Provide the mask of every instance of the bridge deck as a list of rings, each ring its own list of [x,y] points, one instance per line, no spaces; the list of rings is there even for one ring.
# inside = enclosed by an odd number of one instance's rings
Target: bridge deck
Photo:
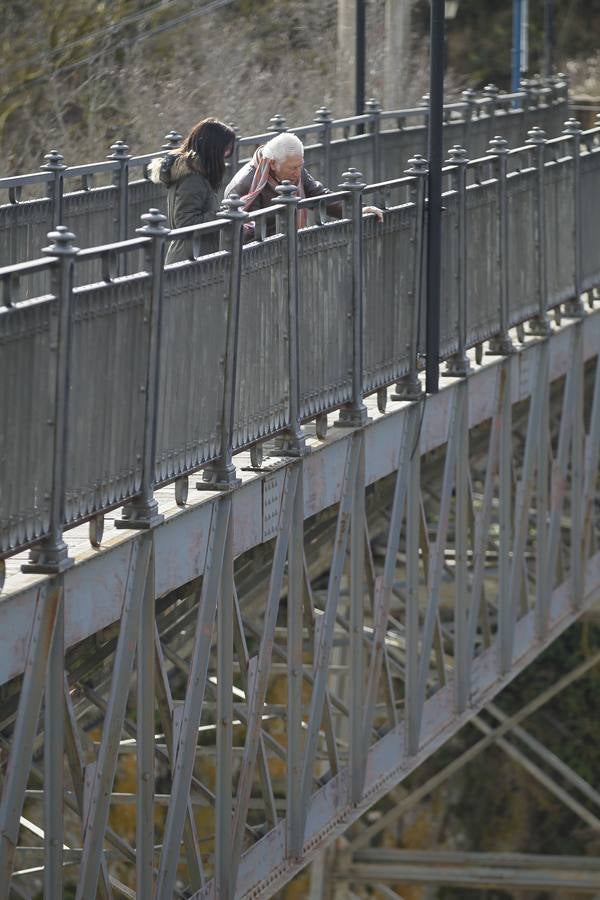
[[[88,523],[65,532],[65,538],[76,565],[65,574],[66,603],[75,605],[79,611],[71,627],[67,620],[67,647],[119,618],[121,599],[111,593],[118,584],[123,589],[128,545],[139,538],[136,532],[114,527],[121,508],[106,516],[104,532],[100,548],[90,546]],[[202,551],[205,542],[208,511],[220,493],[193,489],[193,475],[185,509],[176,505],[174,484],[155,491],[164,522],[154,529],[157,546],[157,597],[167,593],[203,574]],[[252,468],[250,453],[242,452],[235,457],[243,485],[234,492],[234,557],[273,537],[283,481],[282,474],[289,462],[285,457],[266,457],[261,470]],[[316,437],[313,423],[306,427],[307,443],[311,452],[305,464],[305,519],[339,500],[341,488],[341,453],[352,429],[330,427],[324,440]],[[39,586],[48,580],[46,576],[21,572],[21,564],[27,561],[27,551],[6,559],[6,580],[0,600],[0,616],[13,623],[8,633],[0,634],[0,684],[22,670],[26,642],[18,637],[12,616],[16,603],[30,609]],[[394,470],[392,460],[397,452],[397,433],[399,417],[412,403],[388,401],[385,413],[379,412],[376,394],[365,399],[371,423],[367,430],[367,485],[387,476]],[[473,351],[468,351],[473,371],[469,378],[469,424],[471,428],[494,415],[495,381],[502,358],[484,355],[479,365]],[[452,392],[461,381],[442,375],[440,395],[425,399],[420,447],[422,455],[446,442]],[[563,325],[552,325],[550,381],[563,376],[569,368],[572,321],[563,319]],[[527,351],[539,345],[539,338],[527,336],[510,363],[515,368],[512,403],[529,397],[531,364]],[[594,358],[600,346],[600,318],[597,313],[585,318],[585,359]],[[28,617],[23,618],[23,628],[29,630]],[[338,414],[328,416],[331,427]]]

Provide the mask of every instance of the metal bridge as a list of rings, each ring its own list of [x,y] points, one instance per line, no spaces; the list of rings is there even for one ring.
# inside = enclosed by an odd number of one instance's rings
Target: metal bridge
[[[447,365],[439,394],[423,393],[423,224],[425,209],[424,109],[383,112],[373,102],[364,116],[335,121],[322,109],[318,122],[295,132],[319,137],[307,150],[307,165],[324,177],[344,167],[342,219],[328,221],[320,200],[299,200],[282,185],[276,234],[267,237],[257,213],[256,241],[242,244],[243,213],[234,197],[216,222],[168,232],[154,184],[128,178],[134,162],[121,144],[109,162],[66,169],[54,153],[43,173],[0,181],[12,196],[0,210],[0,234],[13,262],[0,269],[1,417],[0,547],[4,580],[0,603],[0,672],[4,771],[0,809],[0,897],[62,897],[65,885],[76,885],[76,897],[246,898],[271,896],[469,720],[481,721],[483,747],[519,727],[519,716],[489,726],[477,715],[505,685],[600,597],[597,494],[600,441],[600,318],[595,286],[600,285],[600,127],[583,132],[573,119],[560,131],[567,101],[560,83],[524,95],[471,94],[446,109],[448,158],[444,179],[442,358]],[[413,878],[417,862],[460,882],[446,859],[407,860],[368,848],[369,828],[344,877],[374,884]],[[173,237],[189,239],[190,260],[164,268],[165,245]],[[385,209],[383,224],[360,215],[365,196]],[[199,237],[218,232],[221,250],[199,256]],[[116,826],[112,811],[134,807],[130,834]],[[38,181],[49,187],[49,197],[17,197]],[[107,186],[92,187],[91,175],[108,171],[118,177]],[[311,209],[312,224],[297,230],[297,205]],[[236,160],[262,137],[240,138]],[[85,179],[83,190],[64,191],[70,176]],[[54,222],[43,257],[32,258]],[[499,860],[486,859],[486,877],[492,878]],[[582,888],[598,891],[595,869]]]

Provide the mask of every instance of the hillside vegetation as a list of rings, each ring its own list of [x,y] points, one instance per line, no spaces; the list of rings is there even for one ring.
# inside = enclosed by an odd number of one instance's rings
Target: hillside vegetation
[[[339,116],[352,111],[336,107],[335,67],[337,0],[161,0],[35,0],[16,0],[4,7],[0,38],[0,141],[3,175],[36,169],[49,149],[57,148],[71,164],[102,158],[115,139],[125,140],[136,154],[158,147],[171,128],[184,132],[203,115],[214,114],[248,132],[264,129],[275,112],[283,113],[289,122],[310,122],[316,108],[326,103]],[[509,85],[511,6],[510,0],[461,0],[458,15],[449,28],[448,91],[495,81],[501,88]],[[594,93],[594,74],[600,67],[596,53],[600,27],[600,0],[555,0],[556,68],[569,68],[578,80],[587,80],[586,93]],[[384,0],[367,0],[367,96],[382,97]],[[428,0],[414,0],[413,82],[407,90],[407,103],[416,100],[427,87]],[[542,0],[531,0],[531,71],[540,71],[542,49]],[[589,66],[581,63],[592,58],[592,85]]]

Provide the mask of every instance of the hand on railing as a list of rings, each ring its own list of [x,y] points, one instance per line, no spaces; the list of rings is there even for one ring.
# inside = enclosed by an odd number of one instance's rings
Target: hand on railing
[[[382,210],[375,206],[365,206],[362,211],[363,217],[371,215],[376,215],[378,222],[383,222],[384,215]]]
[[[243,242],[245,243],[254,240],[255,234],[255,223],[253,219],[249,221],[244,223],[242,231],[243,231]]]

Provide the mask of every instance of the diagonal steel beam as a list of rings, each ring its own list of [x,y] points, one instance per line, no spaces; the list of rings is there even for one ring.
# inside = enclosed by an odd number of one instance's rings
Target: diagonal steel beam
[[[402,431],[400,436],[398,462],[383,574],[375,579],[373,611],[374,624],[373,643],[369,667],[362,736],[365,754],[370,742],[385,645],[385,637],[388,625],[397,555],[399,549],[401,529],[404,516],[410,453],[415,442],[418,410],[404,418]]]
[[[501,673],[506,674],[510,669],[512,662],[515,629],[519,606],[518,600],[522,589],[522,563],[528,532],[529,505],[539,444],[539,434],[541,411],[543,406],[544,386],[548,382],[549,360],[549,348],[547,340],[540,343],[535,380],[535,386],[531,396],[523,465],[515,502],[514,530],[508,594],[500,597],[499,611],[500,621],[500,650],[499,657]]]
[[[65,751],[71,776],[75,801],[72,805],[76,810],[83,826],[87,813],[84,794],[85,768],[83,749],[81,744],[76,715],[71,698],[66,673],[64,673],[63,685],[64,705]],[[102,900],[111,900],[112,896],[107,864],[105,855],[103,854],[98,885],[98,897]],[[108,831],[106,835],[107,841],[113,843],[113,835]],[[130,857],[131,861],[136,858],[132,849]],[[66,797],[64,802],[69,805]]]
[[[158,897],[171,897],[175,883],[181,840],[183,833],[198,736],[198,730],[205,691],[219,586],[221,575],[225,542],[231,511],[232,500],[230,494],[224,494],[213,508],[199,607],[195,641],[183,711],[182,725],[177,743],[175,758],[171,799],[167,813],[156,893]]]
[[[503,737],[498,736],[494,739],[498,747],[512,760],[520,765],[530,775],[557,798],[591,828],[595,831],[600,831],[600,818],[589,812],[589,810],[576,800],[540,767]],[[474,725],[486,736],[492,733],[493,729],[478,716],[472,719]]]
[[[600,810],[600,792],[596,791],[590,784],[540,742],[519,725],[515,725],[511,730],[510,734],[515,737],[524,744],[568,782],[573,787],[578,790]],[[503,723],[508,717],[492,702],[486,709],[498,722]]]
[[[54,633],[63,587],[62,579],[56,579],[43,583],[37,595],[17,713],[3,786],[2,799],[0,803],[0,883],[8,888],[11,877],[13,860],[18,838],[19,825],[32,757],[33,747],[44,688],[47,664]]]
[[[304,744],[302,722],[303,621],[306,620],[309,634],[314,625],[314,610],[304,550],[304,464],[301,458],[298,463],[299,472],[290,527],[288,559],[287,636],[287,714],[286,852],[288,857],[297,858],[301,855],[302,845],[301,822],[301,799],[300,788]]]
[[[584,521],[584,536],[583,559],[587,560],[589,556],[593,530],[592,526],[593,518],[593,506],[597,488],[600,448],[600,355],[596,359],[596,368],[594,384],[589,433],[587,437],[585,451],[584,509],[583,515]]]
[[[56,623],[48,664],[44,717],[44,893],[48,897],[61,897],[63,892],[64,794],[64,701],[63,692],[64,670],[64,596],[61,590],[56,615]]]
[[[84,829],[84,845],[76,900],[83,900],[95,896],[102,859],[104,834],[107,826],[111,791],[117,766],[118,752],[138,634],[140,613],[152,551],[153,534],[149,533],[139,537],[132,545],[129,573],[121,618],[120,632],[114,662],[111,689],[101,744],[96,765]]]
[[[350,842],[350,850],[367,847],[375,837],[405,814],[425,797],[455,774],[490,746],[496,739],[505,735],[556,696],[600,663],[600,651],[598,651],[550,686],[500,725],[465,751],[403,799],[376,821],[368,826]]]
[[[137,646],[137,727],[136,731],[137,755],[136,776],[137,780],[136,829],[136,892],[138,896],[152,897],[154,892],[154,803],[155,781],[155,664],[154,641],[155,617],[155,557],[152,551],[149,564],[139,623],[139,630]]]
[[[365,501],[365,459],[364,432],[359,432],[356,437],[358,445],[358,459],[356,476],[353,486],[351,517],[350,556],[350,661],[349,686],[350,690],[349,777],[349,802],[353,804],[358,802],[362,794],[367,751],[363,739],[364,691],[364,608],[365,582],[364,533]]]
[[[217,895],[225,900],[233,895],[232,886],[234,879],[231,866],[232,840],[232,800],[233,786],[232,780],[233,760],[233,699],[232,695],[233,679],[234,584],[233,561],[233,521],[230,515],[225,540],[217,618],[217,674],[216,743],[217,761],[215,794],[218,800],[216,807],[216,833],[214,863]]]
[[[418,743],[422,711],[424,706],[432,647],[439,606],[439,595],[447,540],[452,494],[455,484],[458,443],[459,411],[458,388],[464,388],[464,385],[457,385],[457,390],[453,392],[452,403],[449,413],[447,448],[445,459],[442,494],[441,498],[436,539],[433,546],[427,584],[428,600],[422,636],[415,708],[415,719],[413,739]]]
[[[169,764],[172,772],[174,766],[176,747],[174,736],[173,721],[174,705],[170,687],[158,628],[155,621],[154,626],[154,637],[155,663],[157,676],[155,682],[158,709],[166,747]],[[191,801],[188,797],[183,836],[183,841],[186,854],[188,873],[190,884],[195,890],[204,885],[204,873],[201,859],[196,825]],[[214,802],[214,797],[211,793],[210,800]]]
[[[233,822],[231,859],[232,887],[234,892],[242,844],[261,730],[262,715],[270,671],[272,650],[289,541],[291,523],[299,472],[298,467],[292,466],[287,470],[280,510],[278,531],[273,561],[261,641],[258,657],[251,661],[249,684],[248,707],[248,722],[243,760],[237,787],[237,797]]]
[[[310,705],[301,782],[301,801],[299,831],[303,834],[306,820],[308,799],[312,782],[312,772],[316,752],[319,729],[322,719],[334,627],[340,591],[340,584],[346,552],[350,522],[354,483],[357,473],[359,459],[360,445],[353,434],[347,452],[332,560],[328,586],[327,599],[319,641],[315,649],[314,682]]]
[[[240,669],[240,680],[242,688],[247,698],[249,689],[248,670],[250,660],[244,630],[244,626],[238,596],[234,586],[234,615],[233,619],[234,633],[234,642]],[[278,820],[272,784],[269,769],[264,734],[262,730],[259,739],[259,774],[267,820],[275,826]]]

